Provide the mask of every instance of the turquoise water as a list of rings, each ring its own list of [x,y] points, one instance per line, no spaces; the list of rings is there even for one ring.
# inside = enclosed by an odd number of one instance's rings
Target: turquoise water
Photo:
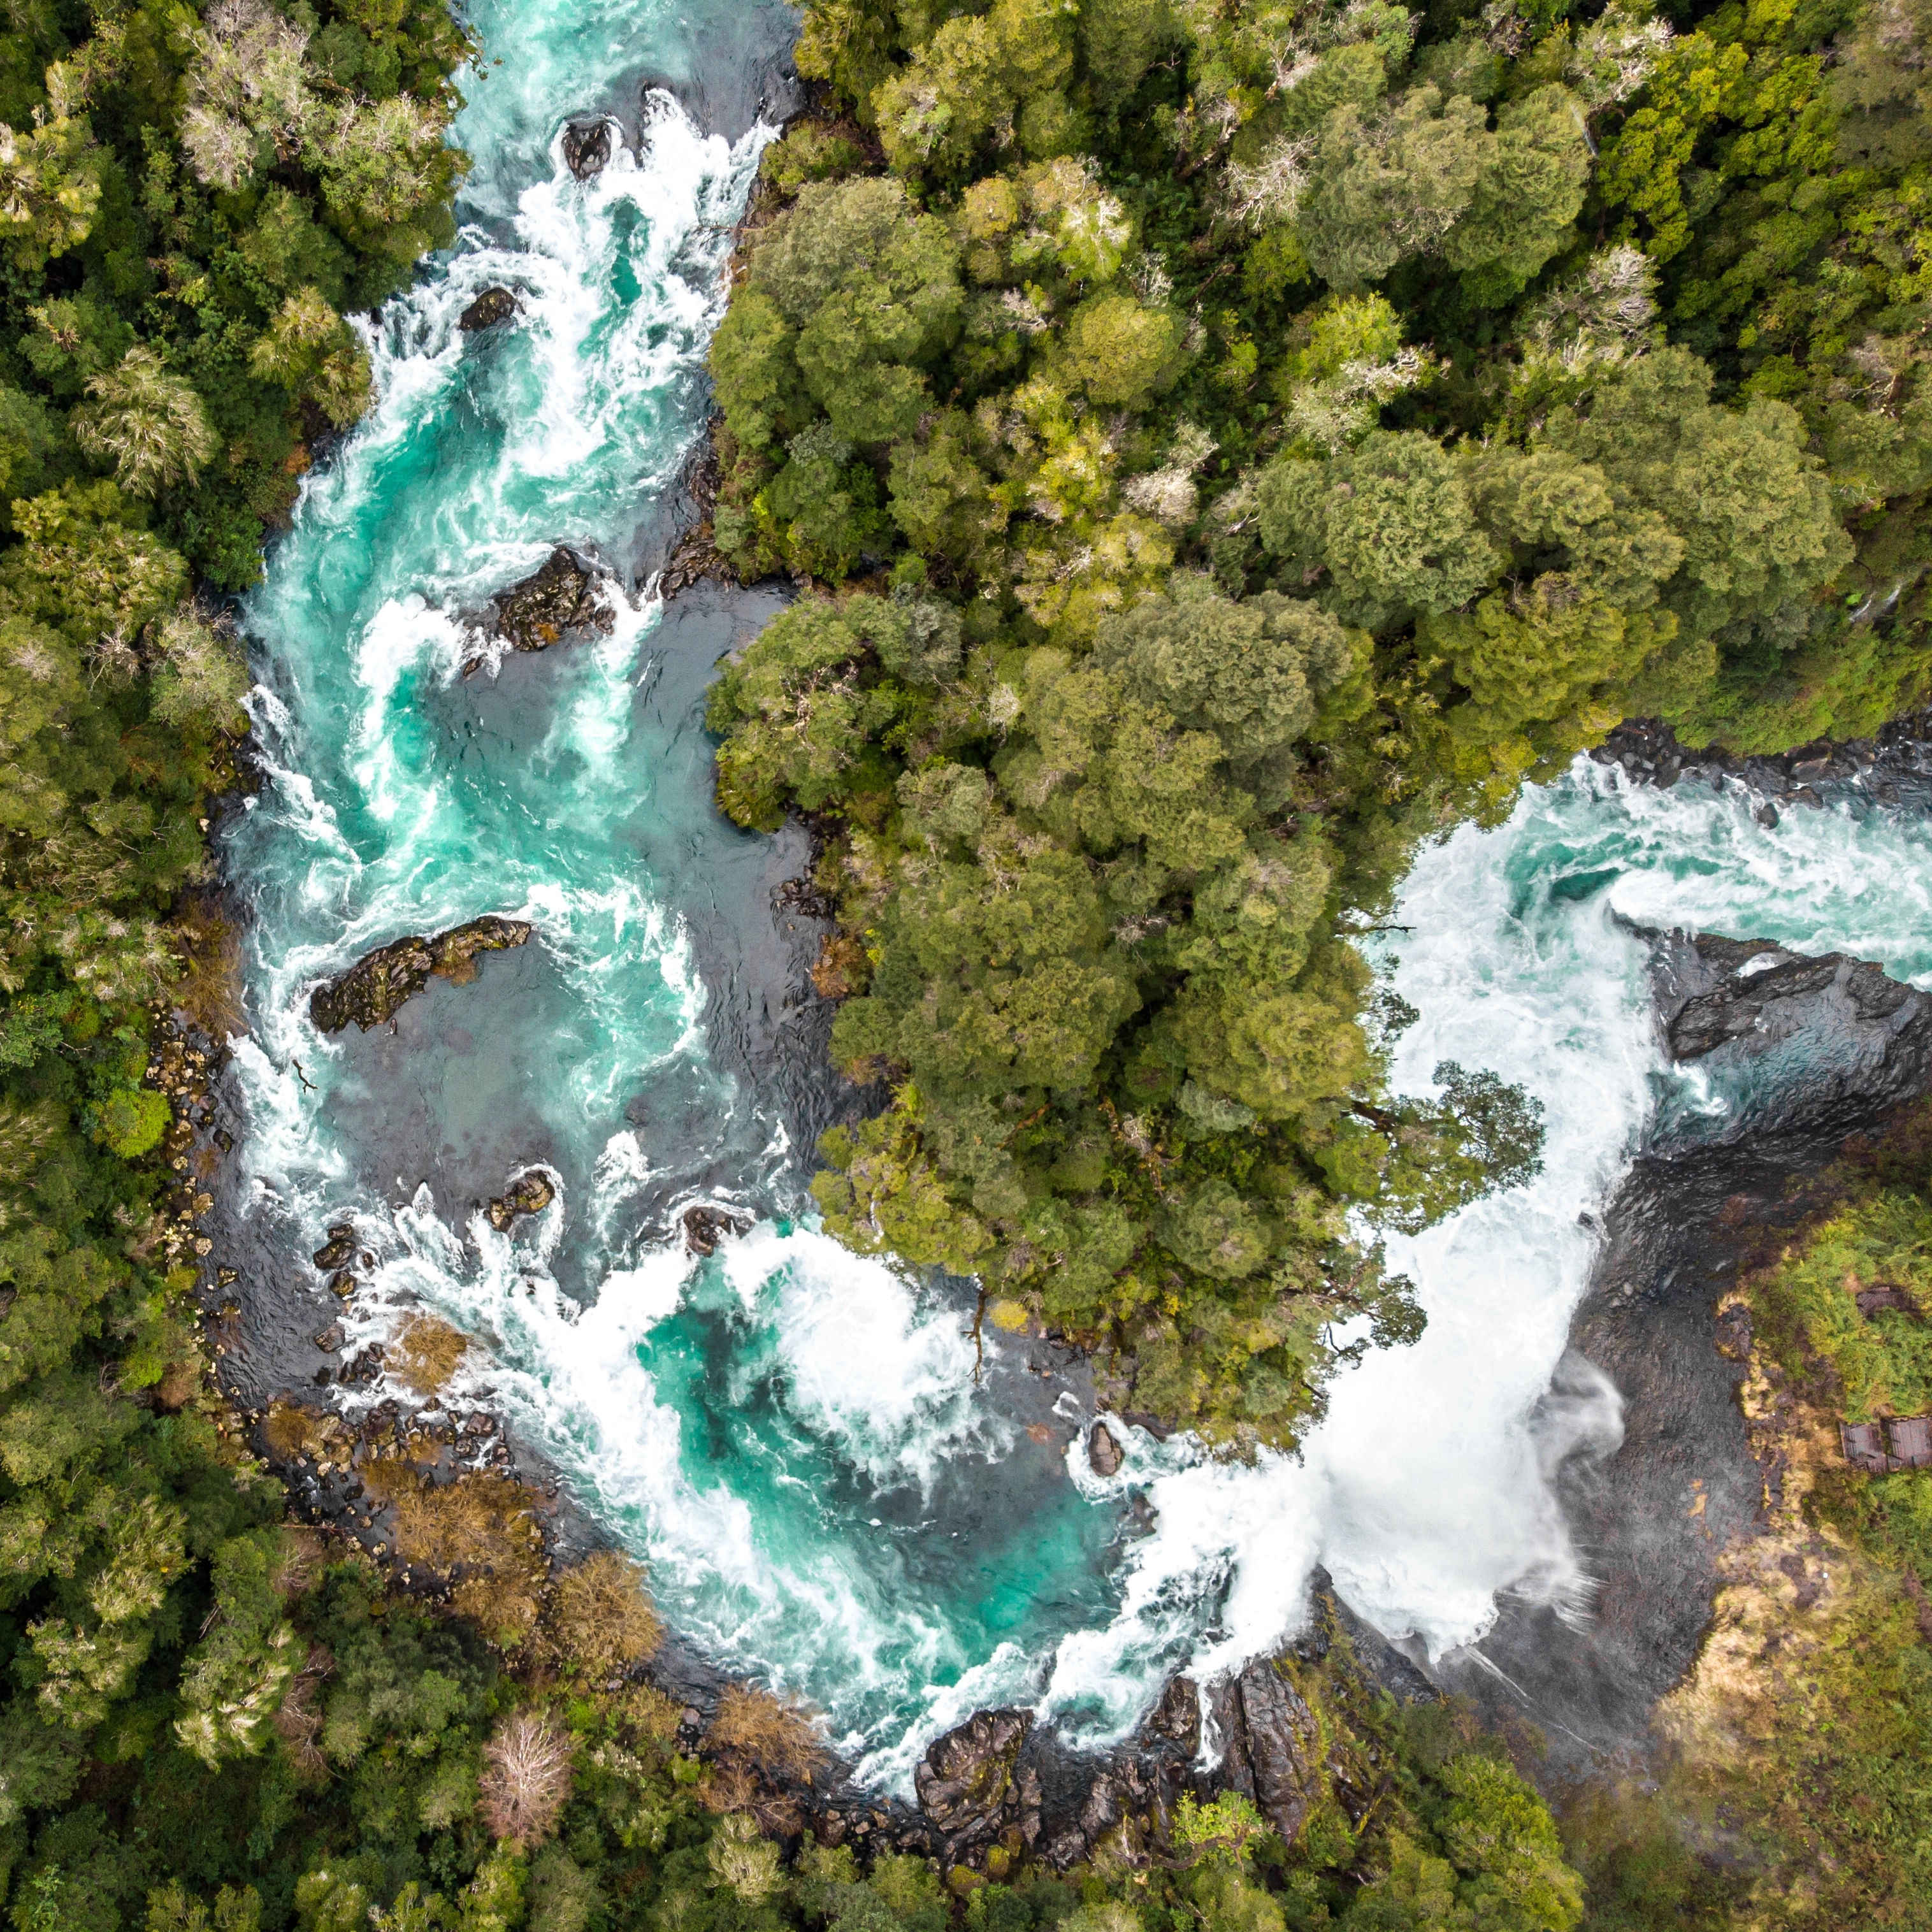
[[[1078,1393],[1003,1339],[976,1381],[969,1294],[852,1257],[794,1220],[808,1171],[794,1143],[829,1083],[799,1064],[812,1036],[768,894],[802,850],[737,834],[712,812],[699,705],[713,662],[773,601],[695,602],[666,616],[634,584],[641,538],[703,422],[702,352],[721,306],[724,253],[770,126],[754,121],[758,73],[776,71],[791,27],[783,9],[735,10],[706,38],[659,1],[503,0],[474,16],[490,56],[457,131],[476,159],[458,248],[382,314],[371,342],[380,400],[370,418],[314,477],[246,615],[260,683],[253,701],[272,782],[230,840],[229,870],[253,900],[250,1040],[240,1048],[256,1212],[305,1250],[328,1222],[351,1214],[381,1263],[352,1312],[358,1340],[427,1305],[477,1336],[475,1374],[610,1528],[651,1561],[662,1607],[701,1649],[806,1694],[877,1776],[903,1776],[910,1740],[987,1701],[1030,1695],[1062,1634],[1112,1616],[1120,1494],[1075,1481]],[[320,1039],[305,1014],[312,986],[375,945],[491,911],[530,919],[536,941],[410,1004],[393,1031]],[[610,634],[503,663],[477,640],[475,613],[564,541],[600,556],[615,573]],[[607,104],[627,119],[626,145],[596,180],[574,182],[560,160],[564,119]],[[506,1238],[476,1206],[532,1162],[556,1176],[558,1204]],[[698,1200],[735,1207],[753,1230],[701,1264],[684,1253],[676,1216]],[[493,283],[519,291],[514,323],[466,338],[455,318]],[[710,131],[645,75],[697,80],[723,128]],[[1074,1700],[1107,1722],[1106,1696]]]
[[[252,701],[272,782],[229,838],[228,872],[251,900],[250,1037],[238,1046],[254,1215],[287,1257],[347,1214],[380,1262],[352,1311],[358,1340],[427,1305],[476,1338],[466,1395],[487,1388],[594,1516],[650,1561],[666,1613],[698,1648],[811,1697],[869,1778],[899,1784],[927,1738],[982,1704],[1027,1701],[1092,1738],[1124,1730],[1173,1665],[1229,1666],[1292,1628],[1318,1562],[1365,1615],[1439,1652],[1480,1634],[1507,1587],[1586,1610],[1588,1580],[1548,1490],[1549,1444],[1532,1427],[1594,1252],[1578,1211],[1599,1203],[1664,1112],[1720,1124],[1750,1099],[1706,1090],[1664,1066],[1648,1007],[1642,949],[1617,916],[1850,949],[1932,981],[1932,852],[1922,818],[1879,811],[1794,813],[1767,835],[1742,801],[1697,788],[1641,794],[1585,765],[1488,834],[1466,830],[1423,854],[1404,892],[1395,982],[1421,1011],[1395,1070],[1418,1088],[1439,1058],[1492,1066],[1544,1099],[1551,1136],[1542,1178],[1394,1249],[1431,1315],[1427,1336],[1344,1377],[1304,1457],[1220,1466],[1130,1430],[1124,1474],[1100,1483],[1082,1454],[1084,1391],[1040,1350],[994,1336],[980,1376],[964,1290],[848,1256],[799,1220],[812,1130],[838,1098],[814,1058],[820,1023],[798,988],[799,946],[769,902],[803,848],[737,835],[712,812],[700,697],[714,661],[776,606],[770,595],[657,607],[636,585],[653,519],[703,420],[702,351],[721,308],[724,253],[769,126],[755,118],[790,31],[782,8],[740,7],[696,22],[658,0],[497,0],[474,14],[490,58],[458,130],[477,160],[460,246],[379,319],[375,414],[315,476],[247,614],[260,683]],[[311,988],[374,946],[494,911],[532,920],[537,940],[408,1004],[394,1030],[321,1040],[305,1016]],[[476,610],[564,541],[601,556],[616,584],[610,635],[500,663],[470,628]],[[566,118],[606,106],[627,118],[626,148],[592,183],[569,178],[557,142]],[[504,1237],[479,1205],[532,1162],[555,1176],[556,1204]],[[701,1264],[684,1254],[676,1217],[699,1201],[738,1209],[752,1230]],[[517,322],[466,339],[456,316],[493,283],[520,291]],[[1137,1489],[1154,1507],[1152,1534],[1129,1536],[1123,1504]],[[1572,1421],[1614,1441],[1616,1396]],[[642,81],[677,81],[712,127]]]

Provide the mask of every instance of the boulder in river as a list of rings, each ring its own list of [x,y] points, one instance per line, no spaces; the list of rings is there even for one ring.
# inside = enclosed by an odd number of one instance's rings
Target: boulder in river
[[[458,319],[459,328],[469,333],[487,329],[515,315],[518,306],[516,297],[512,290],[499,286],[485,289],[463,310]]]
[[[612,151],[612,124],[608,119],[601,118],[568,123],[562,133],[562,156],[574,176],[581,181],[598,174],[610,159]]]
[[[722,1237],[742,1232],[746,1223],[726,1210],[706,1204],[688,1208],[681,1218],[688,1251],[703,1257],[714,1254]]]
[[[355,1230],[350,1223],[332,1224],[326,1231],[328,1238],[324,1246],[315,1252],[311,1258],[316,1268],[326,1272],[343,1267],[355,1253],[356,1245]]]
[[[388,1021],[406,1000],[424,988],[433,975],[462,985],[476,979],[479,952],[519,946],[528,940],[533,928],[527,922],[491,914],[430,938],[413,935],[399,939],[367,955],[341,976],[314,992],[310,1001],[311,1017],[325,1034],[341,1030],[352,1022],[364,1031]]]
[[[500,595],[496,600],[498,631],[520,652],[544,650],[573,630],[592,629],[608,634],[614,626],[614,616],[600,587],[600,579],[568,549],[560,545],[537,572]]]
[[[500,1232],[506,1232],[518,1217],[540,1213],[555,1199],[555,1187],[550,1178],[540,1169],[534,1169],[516,1179],[502,1196],[490,1199],[486,1212],[492,1227]]]

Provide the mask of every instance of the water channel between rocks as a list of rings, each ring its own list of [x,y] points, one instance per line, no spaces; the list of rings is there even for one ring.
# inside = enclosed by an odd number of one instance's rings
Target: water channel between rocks
[[[225,835],[226,874],[248,908],[250,1022],[231,1076],[245,1120],[236,1252],[249,1287],[248,1378],[260,1390],[309,1383],[323,1358],[308,1339],[342,1311],[305,1258],[329,1224],[349,1220],[374,1261],[347,1311],[350,1346],[426,1306],[478,1338],[472,1377],[599,1525],[650,1560],[662,1607],[688,1643],[812,1699],[870,1779],[898,1785],[931,1736],[982,1705],[1036,1704],[1076,1738],[1118,1737],[1177,1668],[1228,1668],[1293,1627],[1318,1562],[1363,1616],[1438,1658],[1490,1628],[1500,1593],[1586,1621],[1593,1591],[1552,1484],[1566,1457],[1613,1448],[1622,1425],[1614,1385],[1564,1352],[1596,1251],[1595,1211],[1646,1140],[1712,1138],[1808,1071],[1795,1060],[1759,1065],[1750,1088],[1666,1067],[1635,922],[1749,934],[1877,959],[1914,984],[1932,984],[1932,832],[1918,811],[1851,784],[1766,830],[1741,788],[1642,789],[1586,762],[1488,833],[1466,829],[1420,856],[1384,962],[1420,1017],[1396,1050],[1397,1083],[1421,1089],[1441,1059],[1492,1067],[1544,1100],[1550,1137],[1543,1176],[1391,1251],[1430,1313],[1424,1339],[1345,1375],[1302,1456],[1229,1466],[1122,1426],[1125,1466],[1103,1480],[1083,1454],[1090,1389],[1076,1363],[1042,1343],[992,1336],[979,1374],[966,1289],[854,1257],[812,1230],[803,1191],[816,1132],[855,1100],[824,1068],[828,1012],[804,976],[820,929],[773,896],[806,858],[803,835],[741,836],[712,812],[701,698],[715,664],[777,608],[775,593],[699,591],[664,610],[634,587],[662,554],[667,504],[705,411],[702,355],[722,304],[723,256],[763,144],[792,103],[784,75],[793,17],[776,4],[676,14],[655,0],[492,0],[474,16],[489,59],[457,131],[476,158],[458,247],[380,318],[376,411],[316,475],[247,612],[267,784]],[[310,991],[374,946],[494,913],[532,922],[534,940],[408,1003],[391,1028],[321,1037],[308,1016]],[[531,656],[478,650],[473,619],[562,542],[603,564],[621,586],[611,629]],[[622,131],[601,173],[577,182],[562,158],[565,122],[603,111]],[[537,1164],[558,1193],[545,1212],[499,1232],[481,1204]],[[687,1253],[677,1219],[694,1202],[730,1209],[750,1229],[709,1258]],[[466,335],[457,316],[488,286],[516,292],[516,316]]]

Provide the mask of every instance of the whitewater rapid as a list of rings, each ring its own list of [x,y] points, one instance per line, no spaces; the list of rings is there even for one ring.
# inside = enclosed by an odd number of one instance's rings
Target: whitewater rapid
[[[1597,1214],[1662,1117],[1719,1130],[1753,1099],[1668,1066],[1652,1004],[1641,926],[1769,938],[1801,952],[1848,951],[1918,986],[1932,986],[1932,830],[1921,811],[1885,807],[1855,791],[1825,810],[1792,810],[1766,830],[1742,785],[1688,781],[1669,790],[1631,784],[1620,769],[1582,759],[1556,784],[1528,791],[1506,825],[1486,832],[1468,826],[1420,854],[1392,914],[1392,985],[1420,1014],[1394,1053],[1394,1084],[1422,1094],[1439,1060],[1492,1068],[1544,1103],[1544,1171],[1531,1185],[1482,1201],[1417,1238],[1389,1239],[1389,1264],[1416,1282],[1429,1326],[1414,1347],[1372,1353],[1336,1380],[1328,1412],[1296,1458],[1162,1469],[1166,1456],[1139,1434],[1121,1480],[1145,1480],[1162,1528],[1130,1556],[1122,1616],[1063,1646],[1049,1696],[1077,1700],[1095,1680],[1134,1670],[1160,1630],[1212,1580],[1222,1600],[1192,1667],[1209,1675],[1269,1648],[1300,1620],[1312,1566],[1325,1566],[1345,1601],[1390,1637],[1416,1639],[1432,1658],[1480,1640],[1506,1591],[1587,1618],[1592,1581],[1569,1538],[1550,1482],[1566,1451],[1582,1441],[1604,1454],[1618,1439],[1618,1398],[1607,1381],[1574,1371],[1563,1402],[1546,1401],[1598,1250]]]
[[[458,135],[476,157],[459,244],[369,331],[378,406],[316,473],[245,614],[260,682],[250,700],[268,783],[227,838],[227,874],[249,902],[248,1037],[236,1042],[249,1209],[290,1257],[346,1215],[377,1264],[346,1314],[352,1347],[427,1307],[475,1338],[454,1400],[489,1400],[551,1462],[586,1511],[648,1561],[665,1614],[698,1648],[813,1700],[867,1778],[900,1788],[930,1737],[984,1705],[1024,1702],[1089,1742],[1123,1735],[1172,1670],[1231,1668],[1295,1627],[1316,1564],[1372,1622],[1438,1654],[1480,1636],[1506,1589],[1588,1615],[1590,1585],[1552,1498],[1549,1385],[1592,1264],[1598,1208],[1664,1107],[1718,1116],[1735,1102],[1664,1065],[1633,919],[1852,950],[1926,984],[1932,839],[1911,814],[1843,805],[1760,828],[1741,795],[1639,790],[1586,760],[1490,832],[1466,828],[1418,857],[1382,967],[1421,1016],[1395,1049],[1396,1084],[1420,1091],[1440,1059],[1493,1068],[1544,1102],[1550,1137],[1541,1178],[1390,1249],[1430,1316],[1423,1340],[1344,1373],[1300,1456],[1229,1466],[1116,1424],[1129,1453],[1112,1480],[1088,1466],[1079,1376],[1024,1340],[989,1336],[983,1366],[966,1328],[970,1292],[840,1250],[803,1213],[811,1160],[782,1094],[728,1039],[787,994],[765,985],[775,848],[725,826],[711,808],[700,703],[712,663],[774,600],[661,608],[639,579],[648,524],[703,426],[704,348],[723,308],[726,253],[771,121],[718,130],[644,78],[689,52],[693,20],[784,50],[782,9],[674,12],[661,0],[488,0],[475,21],[496,64],[472,79]],[[538,936],[463,988],[436,984],[384,1032],[320,1037],[307,1016],[312,988],[374,946],[489,912],[529,919]],[[502,657],[478,638],[476,614],[562,541],[604,560],[615,584],[610,632],[532,658]],[[596,179],[576,182],[561,160],[563,122],[602,104],[620,111],[626,138]],[[479,1203],[532,1164],[554,1178],[556,1203],[503,1234]],[[735,1209],[751,1229],[707,1260],[685,1252],[675,1216],[698,1200]],[[1615,1392],[1583,1380],[1556,1430],[1613,1439]],[[456,317],[487,286],[516,291],[514,321],[466,337]]]

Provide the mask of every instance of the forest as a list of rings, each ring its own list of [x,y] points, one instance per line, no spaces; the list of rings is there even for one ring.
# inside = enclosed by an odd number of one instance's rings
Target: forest
[[[1932,395],[1918,387],[1924,320],[1923,20],[1910,6],[1755,2],[1700,13],[1519,4],[1009,0],[977,9],[830,0],[808,8],[797,58],[821,103],[771,149],[712,362],[720,410],[715,543],[745,577],[784,569],[812,587],[727,668],[712,700],[722,808],[748,826],[810,814],[842,932],[819,963],[842,1066],[891,1088],[882,1113],[823,1142],[816,1198],[842,1238],[978,1276],[994,1323],[1060,1332],[1096,1350],[1113,1398],[1240,1452],[1297,1439],[1338,1360],[1419,1332],[1412,1288],[1353,1228],[1409,1230],[1539,1170],[1539,1107],[1481,1069],[1438,1065],[1433,1098],[1391,1097],[1386,1072],[1406,1018],[1354,943],[1374,934],[1416,844],[1466,820],[1488,824],[1627,716],[1742,753],[1870,733],[1924,695],[1923,487],[1932,477]]]
[[[1244,1452],[1294,1440],[1337,1361],[1414,1336],[1418,1312],[1348,1217],[1407,1229],[1536,1171],[1538,1109],[1482,1069],[1442,1066],[1426,1102],[1386,1089],[1404,1018],[1358,953],[1418,842],[1510,802],[1628,714],[1742,749],[1862,733],[1924,697],[1920,504],[1932,450],[1922,399],[1924,15],[1907,1],[1692,10],[1199,0],[831,0],[807,8],[798,58],[817,104],[769,150],[716,350],[718,548],[746,578],[790,572],[801,596],[723,674],[712,701],[721,805],[746,826],[808,814],[842,927],[818,964],[844,1066],[891,1084],[886,1111],[826,1143],[819,1203],[845,1239],[979,1276],[994,1324],[1049,1327],[1094,1347],[1120,1399]],[[739,1686],[696,1725],[646,1673],[662,1634],[637,1566],[608,1552],[567,1562],[504,1478],[431,1482],[399,1439],[382,1456],[404,1574],[289,1520],[280,1464],[325,1465],[340,1444],[292,1409],[254,1432],[221,1396],[165,1076],[163,1016],[230,1022],[229,952],[205,834],[238,774],[248,673],[230,614],[313,464],[370,402],[362,314],[454,238],[456,77],[476,50],[439,0],[17,0],[0,33],[0,1904],[16,1932],[1162,1932],[1728,1924],[1770,1910],[1744,1856],[1708,1860],[1642,1805],[1559,1828],[1528,1783],[1534,1741],[1490,1737],[1454,1702],[1399,1708],[1333,1648],[1295,1675],[1328,1754],[1305,1829],[1284,1845],[1238,1795],[1181,1803],[1155,1860],[1051,1871],[1016,1849],[978,1871],[816,1842],[799,1806],[826,1760],[810,1714]],[[1856,1607],[1892,1676],[1857,1754],[1798,1770],[1832,1786],[1820,1820],[1767,1816],[1748,1844],[1852,1870],[1838,1922],[1920,1853],[1907,1766],[1926,1693],[1908,1577],[1923,1536],[1903,1490],[1835,1500],[1875,1568]],[[1829,1240],[1908,1247],[1923,1199],[1890,1196]],[[1792,1376],[1820,1373],[1802,1270],[1778,1294]]]

